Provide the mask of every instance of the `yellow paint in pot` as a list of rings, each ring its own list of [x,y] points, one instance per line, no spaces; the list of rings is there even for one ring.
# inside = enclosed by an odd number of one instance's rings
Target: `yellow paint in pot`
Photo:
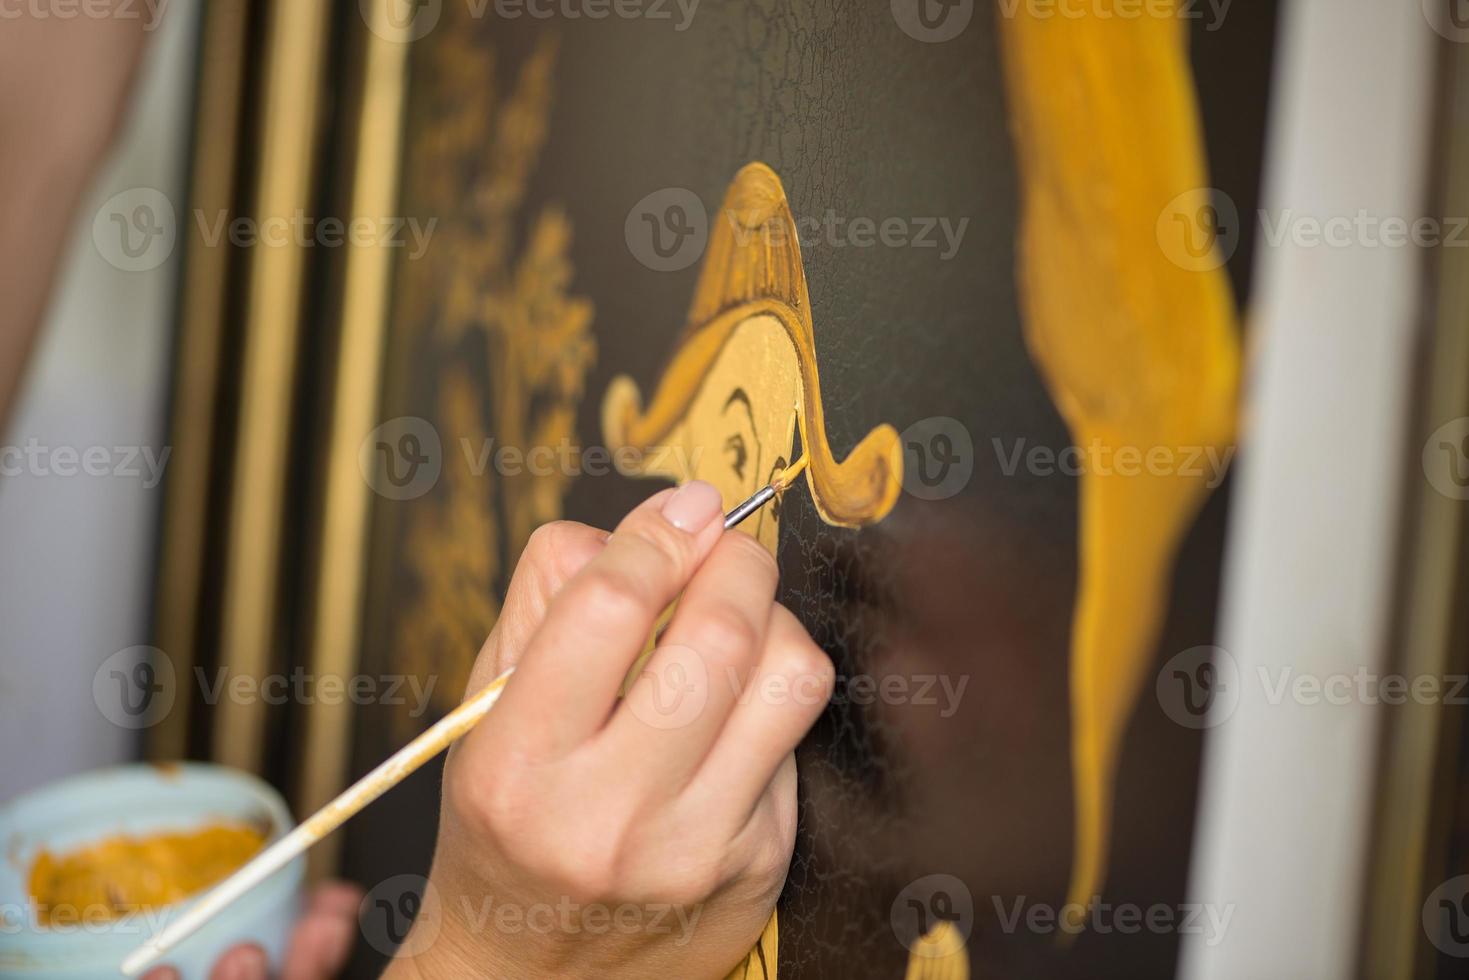
[[[29,875],[29,891],[41,926],[69,925],[81,921],[110,921],[134,912],[174,904],[215,885],[250,860],[266,844],[263,831],[243,825],[215,824],[195,831],[162,833],[145,836],[115,836],[61,855],[41,850],[32,863]]]

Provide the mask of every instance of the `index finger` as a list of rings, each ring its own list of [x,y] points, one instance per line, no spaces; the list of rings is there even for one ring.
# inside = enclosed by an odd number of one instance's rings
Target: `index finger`
[[[544,758],[566,752],[600,729],[610,716],[624,680],[665,608],[674,601],[716,544],[723,530],[720,492],[707,483],[696,481],[656,495],[630,513],[610,536],[604,548],[553,599],[497,709],[478,730],[481,740],[510,738],[527,755]]]

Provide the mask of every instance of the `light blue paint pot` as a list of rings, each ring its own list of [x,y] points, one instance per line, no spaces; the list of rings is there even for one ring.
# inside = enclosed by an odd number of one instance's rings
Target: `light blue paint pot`
[[[119,977],[122,959],[164,927],[194,900],[109,921],[97,914],[68,925],[40,926],[28,892],[28,874],[36,854],[43,849],[64,853],[118,834],[136,835],[195,829],[220,821],[252,823],[267,828],[270,842],[289,832],[293,823],[281,796],[260,780],[237,771],[201,763],[162,767],[138,765],[104,769],[65,780],[16,799],[0,809],[0,977],[33,980],[102,980]],[[187,980],[206,980],[210,967],[226,950],[242,942],[261,945],[277,970],[300,909],[304,859],[298,857],[179,946],[167,961]]]

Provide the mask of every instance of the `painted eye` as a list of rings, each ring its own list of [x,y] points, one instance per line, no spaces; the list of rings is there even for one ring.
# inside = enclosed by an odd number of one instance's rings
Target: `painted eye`
[[[745,469],[747,458],[747,452],[742,435],[736,434],[729,437],[724,444],[724,451],[729,455],[731,467],[739,479],[743,480],[745,476]]]

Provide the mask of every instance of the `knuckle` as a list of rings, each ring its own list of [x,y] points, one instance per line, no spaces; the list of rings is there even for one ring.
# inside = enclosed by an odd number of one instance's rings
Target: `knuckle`
[[[451,778],[446,780],[446,793],[455,812],[467,823],[477,836],[493,841],[515,840],[520,834],[528,807],[513,778],[507,775],[494,780],[467,778]]]
[[[704,902],[718,890],[721,884],[721,876],[713,862],[701,861],[682,864],[666,873],[661,883],[658,898],[675,906],[691,906]]]
[[[779,670],[792,685],[797,685],[816,694],[830,695],[835,681],[835,667],[829,657],[813,642],[808,639],[803,642],[792,643],[780,652]]]
[[[778,882],[783,881],[789,869],[794,842],[787,836],[776,832],[771,832],[760,835],[753,840],[747,862],[745,875],[756,882]]]
[[[638,586],[623,575],[608,569],[601,569],[588,577],[582,594],[576,597],[576,612],[598,623],[627,624],[638,622],[648,615],[648,603]]]
[[[568,579],[583,567],[599,551],[600,533],[585,525],[570,521],[553,521],[538,526],[528,538],[522,560],[529,563],[548,584],[556,585]]]
[[[589,840],[578,843],[574,841],[565,841],[555,849],[553,858],[554,864],[550,877],[554,879],[559,890],[573,902],[589,904],[614,900],[619,890],[619,876],[616,862],[603,841]]]
[[[754,652],[760,640],[759,632],[747,616],[738,609],[728,604],[716,603],[700,609],[691,623],[686,638],[686,643],[702,656],[720,663],[738,662],[749,658]]]

